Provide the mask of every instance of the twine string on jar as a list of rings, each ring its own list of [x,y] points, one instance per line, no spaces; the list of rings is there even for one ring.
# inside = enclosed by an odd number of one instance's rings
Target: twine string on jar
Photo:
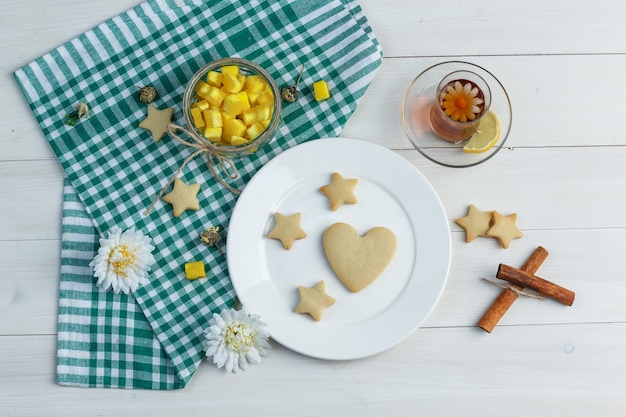
[[[169,180],[167,184],[162,188],[149,207],[144,211],[144,215],[149,214],[163,194],[174,181],[189,161],[200,155],[205,154],[208,168],[216,181],[235,194],[240,195],[241,191],[231,186],[223,179],[221,174],[222,172],[231,180],[235,180],[239,177],[239,173],[234,164],[230,159],[224,157],[212,149],[206,139],[202,138],[196,134],[181,126],[174,124],[168,124],[168,133],[179,142],[196,150],[186,158]],[[181,131],[193,139],[193,143],[183,139],[175,132]],[[213,159],[217,160],[221,173],[217,170],[216,165]]]

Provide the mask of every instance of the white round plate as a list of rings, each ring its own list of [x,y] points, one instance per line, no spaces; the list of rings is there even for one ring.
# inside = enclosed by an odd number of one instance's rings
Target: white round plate
[[[230,221],[227,239],[228,266],[234,288],[240,301],[250,313],[257,314],[267,323],[271,337],[284,346],[307,356],[335,360],[357,359],[379,353],[396,345],[416,330],[435,306],[445,286],[450,264],[451,250],[449,225],[441,202],[429,182],[412,164],[388,149],[365,141],[341,138],[330,138],[310,141],[287,150],[270,161],[251,179],[238,199]],[[387,227],[395,233],[398,244],[393,260],[376,281],[358,293],[349,292],[335,275],[325,257],[322,241],[324,230],[337,221],[347,223],[357,229],[360,235],[377,226]],[[337,300],[325,310],[319,323],[307,314],[298,314],[294,311],[299,302],[298,286],[312,287],[321,280],[325,281],[327,293]],[[355,191],[358,202],[353,205],[344,205],[335,211],[330,211],[328,198],[318,189],[329,183],[334,172],[338,172],[345,178],[359,179]],[[286,215],[301,212],[301,226],[307,234],[306,238],[295,241],[290,250],[285,250],[280,241],[266,237],[273,226],[276,211]]]

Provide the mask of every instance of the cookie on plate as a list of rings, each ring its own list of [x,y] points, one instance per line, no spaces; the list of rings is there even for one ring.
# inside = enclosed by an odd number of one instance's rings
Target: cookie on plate
[[[357,200],[354,191],[359,179],[346,179],[336,172],[332,175],[332,182],[329,184],[321,187],[320,191],[328,197],[330,201],[330,210],[335,211],[344,204],[356,204]]]
[[[326,257],[332,269],[343,284],[352,292],[359,292],[371,284],[379,277],[389,264],[394,256],[397,246],[397,240],[394,233],[390,229],[383,227],[377,227],[370,229],[364,236],[359,236],[356,229],[346,223],[335,223],[326,230],[323,236],[323,245]]]
[[[290,250],[295,240],[304,239],[307,235],[301,227],[300,225],[301,219],[301,212],[288,216],[278,212],[275,215],[275,224],[271,231],[267,234],[269,238],[280,240],[285,250]]]
[[[325,282],[321,279],[314,287],[310,288],[299,285],[298,289],[300,296],[300,301],[294,312],[301,314],[308,313],[315,321],[320,321],[322,317],[322,314],[325,308],[335,303],[335,299],[326,293]]]

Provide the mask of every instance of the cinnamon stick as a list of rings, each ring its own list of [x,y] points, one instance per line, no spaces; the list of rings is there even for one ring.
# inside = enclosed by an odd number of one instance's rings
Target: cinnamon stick
[[[496,277],[516,285],[528,288],[569,306],[572,305],[575,297],[575,293],[563,287],[529,273],[504,264],[500,264],[497,272]]]
[[[502,290],[498,297],[494,301],[478,322],[478,326],[489,333],[494,329],[498,322],[519,296],[516,292],[508,288]],[[523,265],[521,269],[529,273],[534,274],[539,268],[548,255],[548,251],[539,245]],[[523,287],[511,284],[519,291],[523,290]]]

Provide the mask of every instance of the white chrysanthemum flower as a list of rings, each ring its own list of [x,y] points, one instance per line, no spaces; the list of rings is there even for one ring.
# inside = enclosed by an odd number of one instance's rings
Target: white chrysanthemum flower
[[[122,292],[128,294],[135,291],[139,286],[147,283],[150,267],[155,261],[152,252],[154,248],[151,244],[151,238],[132,228],[123,232],[119,227],[115,226],[108,233],[108,238],[100,238],[100,247],[97,254],[89,264],[94,270],[93,276],[98,278],[97,285],[105,291],[111,288],[116,294]]]
[[[269,335],[265,327],[266,323],[260,320],[260,316],[248,314],[246,310],[226,309],[219,314],[215,313],[209,321],[209,327],[205,334],[204,346],[207,358],[213,357],[213,361],[219,368],[224,367],[229,373],[247,369],[249,364],[257,364],[266,353],[266,349],[270,349],[270,345],[267,340]]]

